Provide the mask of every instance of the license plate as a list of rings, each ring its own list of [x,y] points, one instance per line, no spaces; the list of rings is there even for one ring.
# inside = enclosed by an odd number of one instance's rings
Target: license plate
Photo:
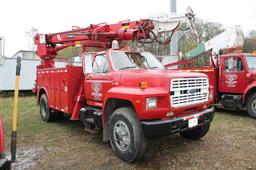
[[[196,117],[197,118],[193,118],[189,120],[188,121],[188,127],[191,128],[198,125],[198,118]]]

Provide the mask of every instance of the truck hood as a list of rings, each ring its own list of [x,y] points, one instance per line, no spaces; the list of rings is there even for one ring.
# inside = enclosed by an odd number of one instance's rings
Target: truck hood
[[[151,70],[137,69],[133,69],[131,70],[122,70],[121,72],[120,81],[120,85],[129,86],[139,86],[137,85],[141,82],[148,82],[148,86],[151,87],[165,87],[168,89],[169,89],[170,79],[176,78],[180,78],[199,77],[206,77],[208,76],[202,73],[193,73],[181,71],[169,70]]]

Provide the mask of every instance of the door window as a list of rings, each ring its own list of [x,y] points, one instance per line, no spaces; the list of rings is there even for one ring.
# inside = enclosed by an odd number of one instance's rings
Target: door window
[[[93,62],[92,71],[93,74],[104,74],[109,72],[109,65],[107,60],[105,56],[103,55],[99,55],[97,56],[96,56]]]
[[[225,72],[239,72],[243,70],[243,66],[241,58],[237,57],[229,57],[231,58],[226,58],[224,62]]]

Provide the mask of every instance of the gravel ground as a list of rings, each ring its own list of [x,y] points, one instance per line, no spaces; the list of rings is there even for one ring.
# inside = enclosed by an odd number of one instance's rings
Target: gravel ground
[[[38,112],[37,104],[30,104],[35,99],[30,97],[25,97],[23,101],[25,107],[20,109],[23,115],[31,115],[27,118],[21,118],[19,123],[20,125],[20,136],[18,136],[18,162],[14,164],[13,169],[112,169],[197,169],[256,169],[256,120],[247,116],[246,112],[238,111],[232,111],[218,110],[209,132],[205,137],[198,141],[191,141],[183,139],[180,135],[176,135],[148,141],[148,147],[144,159],[139,162],[131,164],[126,163],[116,157],[109,143],[103,143],[100,135],[93,135],[85,132],[80,122],[74,122],[67,120],[51,123],[45,123],[41,121]],[[4,116],[4,121],[7,122],[7,130],[9,125],[8,121],[12,121],[6,116]],[[10,140],[9,134],[6,134],[7,141]],[[9,150],[9,142],[5,142],[8,150]],[[32,120],[34,124],[29,124]]]
[[[38,160],[37,168],[47,169],[53,167],[57,169],[67,168],[68,169],[82,169],[85,167],[88,169],[256,169],[256,124],[255,120],[251,119],[246,116],[237,114],[232,114],[232,112],[217,112],[215,120],[212,125],[210,132],[204,138],[199,141],[190,141],[183,139],[180,135],[170,136],[164,138],[152,140],[148,142],[148,149],[144,159],[140,162],[132,164],[128,164],[118,159],[112,151],[109,144],[104,144],[101,140],[101,136],[88,134],[81,132],[70,137],[68,136],[61,139],[51,147],[47,148],[47,154],[42,157]]]

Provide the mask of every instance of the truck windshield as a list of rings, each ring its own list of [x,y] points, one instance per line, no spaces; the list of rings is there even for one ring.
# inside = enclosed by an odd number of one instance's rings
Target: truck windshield
[[[119,70],[126,69],[140,68],[145,69],[163,69],[163,67],[159,61],[153,56],[153,54],[146,52],[124,52],[118,51],[120,52],[112,52],[111,55],[111,59],[115,68],[115,69]]]
[[[256,70],[256,56],[246,56],[246,59],[248,67],[250,70]]]

